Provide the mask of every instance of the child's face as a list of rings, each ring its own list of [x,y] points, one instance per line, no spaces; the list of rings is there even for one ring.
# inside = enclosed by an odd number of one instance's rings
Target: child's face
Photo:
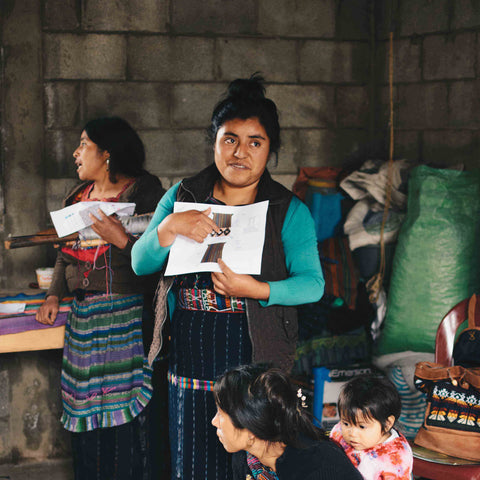
[[[356,418],[356,426],[344,418],[341,418],[341,426],[342,434],[346,442],[356,450],[364,450],[384,442],[388,438],[390,434],[389,432],[394,422],[394,415],[390,416],[388,420],[386,432],[383,431],[380,422],[371,418],[367,418],[360,414]]]

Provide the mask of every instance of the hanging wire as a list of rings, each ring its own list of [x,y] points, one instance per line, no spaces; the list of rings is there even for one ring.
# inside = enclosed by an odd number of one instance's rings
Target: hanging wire
[[[384,208],[380,233],[380,264],[378,273],[368,280],[366,286],[369,293],[369,299],[371,303],[376,303],[382,288],[385,272],[385,251],[384,230],[388,217],[391,199],[393,166],[394,139],[393,82],[393,30],[389,34],[389,123],[389,156],[387,174]]]

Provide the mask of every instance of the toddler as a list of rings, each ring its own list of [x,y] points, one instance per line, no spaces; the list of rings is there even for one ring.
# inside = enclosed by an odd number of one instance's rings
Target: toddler
[[[338,401],[338,407],[340,422],[335,425],[330,435],[345,451],[349,458],[366,480],[384,480],[389,479],[410,480],[413,460],[411,448],[403,435],[393,428],[394,424],[401,412],[401,402],[400,397],[394,385],[387,378],[380,378],[373,375],[363,375],[354,378],[345,384],[340,393]]]

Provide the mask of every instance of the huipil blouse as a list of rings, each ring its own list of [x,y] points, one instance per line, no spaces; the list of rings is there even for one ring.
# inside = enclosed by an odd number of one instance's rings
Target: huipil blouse
[[[105,277],[105,262],[103,256],[98,257],[98,269],[92,269],[92,261],[83,261],[68,254],[59,249],[57,256],[52,282],[46,296],[54,295],[61,299],[69,292],[71,293],[78,289],[94,291],[105,291],[107,287]],[[151,277],[142,279],[135,276],[131,268],[131,262],[130,258],[132,245],[137,239],[129,235],[129,241],[123,250],[111,245],[110,266],[115,273],[112,279],[112,292],[117,293],[143,293],[154,288],[150,285],[155,279]],[[159,178],[145,171],[120,194],[117,200],[121,202],[132,202],[136,204],[135,214],[152,213],[165,191]],[[68,206],[75,202],[79,194],[91,186],[93,182],[83,182],[72,189],[65,198],[62,206]],[[84,287],[83,280],[86,276],[88,280],[88,286]]]

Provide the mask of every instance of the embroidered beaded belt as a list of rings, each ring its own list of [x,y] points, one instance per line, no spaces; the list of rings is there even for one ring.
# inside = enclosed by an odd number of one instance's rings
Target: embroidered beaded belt
[[[185,389],[197,390],[212,391],[216,381],[210,381],[206,380],[194,379],[175,375],[168,371],[168,381],[172,384],[180,388]]]
[[[242,313],[245,312],[245,306],[243,298],[235,297],[227,297],[216,294],[215,290],[209,289],[187,288],[179,288],[177,295],[177,308],[185,310],[198,310],[216,312]]]

